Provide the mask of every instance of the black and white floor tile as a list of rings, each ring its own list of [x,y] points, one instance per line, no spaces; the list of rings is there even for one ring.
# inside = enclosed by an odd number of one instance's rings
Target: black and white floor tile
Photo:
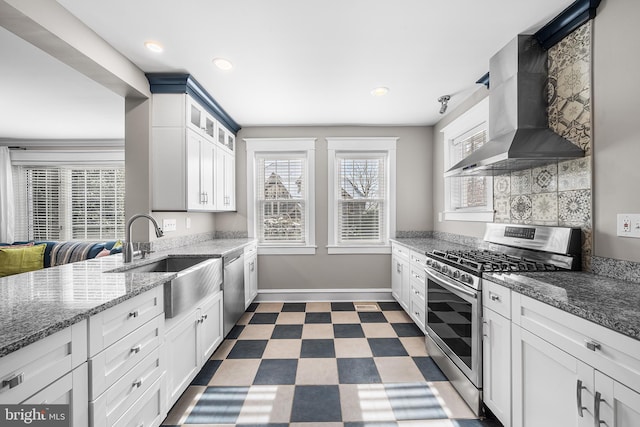
[[[423,335],[398,304],[385,302],[361,305],[345,302],[273,303],[252,304],[244,315],[168,414],[162,426],[205,427],[223,426],[310,427],[359,427],[414,426],[437,427],[498,427],[497,421],[477,420],[426,352]]]

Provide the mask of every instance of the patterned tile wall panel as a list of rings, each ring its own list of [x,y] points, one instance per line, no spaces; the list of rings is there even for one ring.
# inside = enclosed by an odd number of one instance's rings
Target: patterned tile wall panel
[[[549,127],[585,150],[587,157],[558,163],[494,177],[494,222],[579,227],[583,232],[583,269],[590,271],[592,248],[591,141],[592,137],[591,114],[591,21],[578,29],[548,51]]]

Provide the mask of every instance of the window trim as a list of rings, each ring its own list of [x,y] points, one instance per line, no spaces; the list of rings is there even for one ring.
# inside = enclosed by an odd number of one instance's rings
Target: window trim
[[[328,254],[391,254],[391,239],[395,237],[396,225],[396,151],[398,137],[327,137],[328,165],[328,241],[327,248]],[[336,169],[336,154],[341,152],[360,153],[386,152],[388,201],[387,212],[387,230],[386,242],[381,244],[365,244],[361,243],[351,244],[337,244],[337,228],[338,218],[335,189]]]
[[[487,97],[479,102],[442,129],[444,144],[444,171],[450,166],[450,145],[451,141],[460,138],[472,130],[485,124],[488,130],[489,106],[489,98]],[[486,207],[462,209],[455,210],[451,208],[451,184],[450,179],[444,177],[444,210],[442,214],[443,219],[447,221],[493,222],[494,218],[493,199],[493,180],[491,176],[487,176],[487,203]]]
[[[246,144],[247,160],[247,214],[248,234],[249,238],[256,238],[257,223],[256,200],[256,178],[255,174],[256,162],[256,153],[276,153],[281,152],[286,153],[305,152],[307,160],[307,183],[306,187],[308,196],[306,201],[307,211],[306,244],[286,243],[276,243],[270,244],[258,243],[258,255],[315,255],[317,247],[315,241],[315,148],[316,138],[243,138]]]

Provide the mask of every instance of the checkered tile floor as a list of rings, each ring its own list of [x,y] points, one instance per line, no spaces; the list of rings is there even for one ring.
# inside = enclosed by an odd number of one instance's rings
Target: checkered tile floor
[[[396,302],[362,303],[270,303],[252,304],[248,310],[171,410],[162,426],[319,426],[367,427],[372,426],[479,427],[499,426],[497,422],[477,420],[427,354],[423,334]]]

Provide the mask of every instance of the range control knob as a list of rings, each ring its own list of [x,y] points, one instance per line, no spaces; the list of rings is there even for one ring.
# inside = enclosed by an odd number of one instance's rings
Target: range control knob
[[[433,261],[431,259],[427,259],[426,264],[427,266],[431,266],[433,265]]]
[[[463,274],[461,277],[461,280],[469,284],[473,284],[473,280],[472,276],[471,276],[467,274]]]
[[[453,278],[460,278],[461,274],[459,270],[455,270],[454,272],[453,270]]]
[[[440,271],[444,274],[449,274],[449,268],[445,265],[442,266]]]

